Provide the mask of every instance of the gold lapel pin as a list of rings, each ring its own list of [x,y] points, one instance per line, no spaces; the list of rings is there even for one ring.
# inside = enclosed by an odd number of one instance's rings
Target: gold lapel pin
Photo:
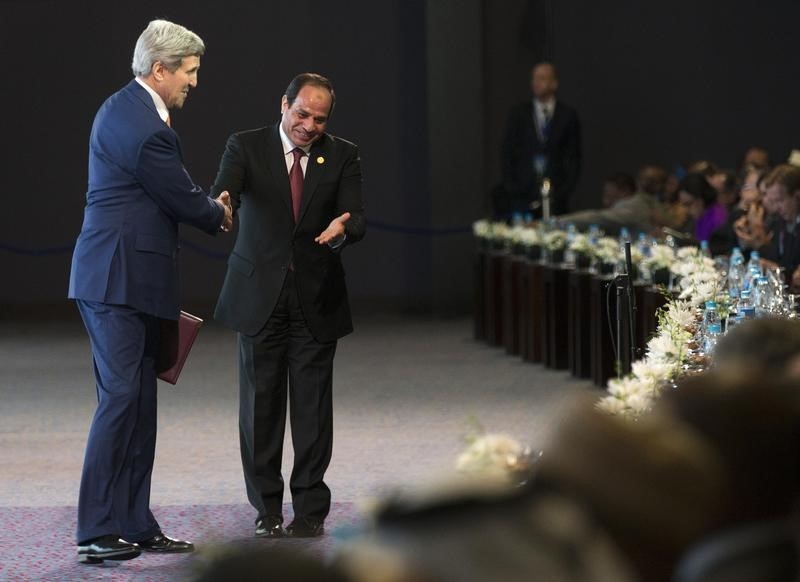
[[[322,156],[320,156],[316,158],[317,165],[318,164],[322,164],[325,162],[325,158]]]

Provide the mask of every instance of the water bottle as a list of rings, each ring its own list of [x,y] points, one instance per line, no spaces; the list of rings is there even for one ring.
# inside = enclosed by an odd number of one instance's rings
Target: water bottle
[[[602,235],[600,228],[597,224],[590,224],[588,231],[588,236],[589,240],[592,245],[596,245],[597,242]]]
[[[753,285],[753,279],[762,275],[759,251],[753,250],[750,254],[750,258],[747,265],[744,282],[743,283],[743,289],[752,289]]]
[[[650,257],[652,245],[649,240],[647,235],[641,231],[638,236],[637,247],[641,253],[643,258]]]
[[[621,248],[624,248],[625,243],[631,241],[630,233],[628,227],[622,226],[619,233],[619,239]]]
[[[709,246],[709,244],[707,240],[701,240],[700,243],[700,254],[705,257],[711,258],[711,252]]]
[[[751,291],[748,289],[742,289],[740,293],[740,297],[737,310],[739,315],[739,320],[752,319],[755,317],[755,309],[751,297]]]
[[[729,295],[734,302],[737,300],[743,287],[745,273],[744,258],[738,247],[735,247],[730,256],[727,282]]]
[[[703,319],[702,330],[703,334],[707,336],[709,328],[714,325],[721,326],[720,318],[717,309],[717,305],[716,301],[710,300],[705,302],[705,309]]]
[[[717,343],[718,339],[721,334],[721,323],[715,323],[709,325],[706,331],[705,340],[704,344],[705,350],[704,350],[707,355],[712,354]]]
[[[512,219],[511,221],[512,227],[520,227],[524,226],[524,218],[522,212],[514,212],[512,215]]]
[[[771,310],[771,305],[772,293],[768,278],[764,276],[760,276],[754,279],[754,283],[755,287],[753,291],[753,306],[755,314],[755,317],[764,317],[769,315]]]

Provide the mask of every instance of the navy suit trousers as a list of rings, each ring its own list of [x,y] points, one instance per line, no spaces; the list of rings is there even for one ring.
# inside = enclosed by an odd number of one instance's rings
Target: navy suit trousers
[[[160,528],[149,508],[151,478],[156,442],[157,396],[157,375],[155,367],[159,335],[159,319],[130,307],[78,300],[77,304],[91,341],[98,402],[88,437],[79,493],[77,536],[78,543],[103,535],[115,534],[130,542],[144,541],[159,532]]]

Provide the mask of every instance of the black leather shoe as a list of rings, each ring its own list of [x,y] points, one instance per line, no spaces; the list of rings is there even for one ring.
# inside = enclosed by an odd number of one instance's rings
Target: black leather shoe
[[[286,533],[288,537],[305,538],[322,536],[324,533],[324,522],[322,521],[311,518],[305,518],[297,517],[286,527]]]
[[[88,540],[78,545],[78,558],[81,563],[90,564],[99,564],[106,560],[129,560],[137,557],[142,553],[137,544],[128,543],[115,535],[106,535]]]
[[[255,537],[272,538],[280,538],[285,537],[286,533],[282,527],[283,519],[281,515],[266,515],[268,516],[258,518],[256,521]]]
[[[160,532],[159,533],[145,541],[138,542],[138,546],[143,550],[147,552],[170,553],[185,553],[194,551],[194,545],[190,542],[181,540],[173,539]]]

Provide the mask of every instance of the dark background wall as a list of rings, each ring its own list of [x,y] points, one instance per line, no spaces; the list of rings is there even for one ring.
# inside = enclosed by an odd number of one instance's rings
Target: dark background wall
[[[335,83],[339,103],[329,131],[358,143],[362,152],[369,231],[366,240],[345,253],[349,284],[356,311],[391,310],[449,313],[470,309],[470,235],[462,229],[488,210],[485,193],[499,178],[499,143],[508,106],[526,97],[530,64],[542,58],[554,59],[561,71],[561,97],[577,107],[584,126],[584,170],[577,197],[578,207],[594,206],[603,176],[614,169],[630,170],[649,161],[670,165],[703,156],[729,167],[749,144],[765,145],[781,161],[797,143],[800,95],[792,43],[800,7],[790,0],[771,2],[768,10],[746,2],[714,6],[681,0],[667,4],[633,2],[587,3],[576,0],[381,0],[268,2],[244,0],[208,3],[145,0],[119,4],[98,0],[0,0],[0,52],[4,66],[0,89],[4,115],[0,135],[5,211],[0,219],[0,318],[34,305],[64,305],[71,245],[80,228],[86,180],[86,149],[92,116],[103,99],[131,79],[129,65],[135,40],[150,19],[164,16],[199,32],[207,44],[198,88],[172,120],[183,141],[187,167],[198,185],[211,185],[225,141],[230,132],[276,122],[283,90],[294,73],[309,69],[329,75]],[[182,261],[185,306],[207,315],[221,283],[231,237],[210,238],[185,228]]]

